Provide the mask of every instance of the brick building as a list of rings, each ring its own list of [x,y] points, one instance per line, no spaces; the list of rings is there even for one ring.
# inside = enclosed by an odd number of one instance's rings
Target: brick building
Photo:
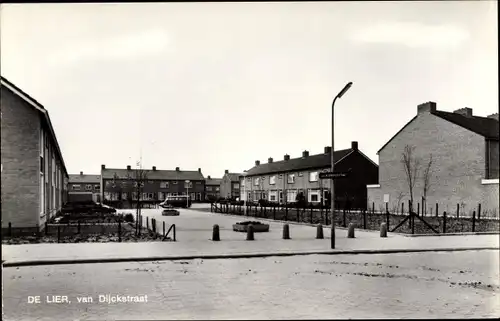
[[[435,102],[428,102],[417,106],[417,114],[378,151],[379,159],[379,185],[368,186],[369,203],[374,202],[377,210],[385,206],[384,194],[390,209],[400,208],[402,202],[408,203],[410,196],[408,182],[401,159],[405,146],[413,148],[413,159],[419,162],[420,170],[415,181],[414,196],[414,210],[417,210],[417,201],[422,208],[422,198],[424,194],[424,184],[425,170],[432,156],[432,163],[428,174],[429,181],[424,203],[425,213],[431,213],[437,202],[440,211],[455,212],[458,203],[461,212],[470,214],[481,203],[483,211],[498,211],[499,205],[499,129],[498,114],[485,117],[473,116],[471,108],[462,108],[451,113],[437,110]]]
[[[101,180],[100,175],[89,174],[85,174],[81,171],[80,174],[69,174],[68,187],[68,202],[81,201],[89,201],[100,202],[100,182]]]
[[[225,174],[222,178],[220,185],[220,197],[227,199],[235,199],[240,197],[240,179],[244,176],[240,173],[230,173],[229,170],[225,170]]]
[[[260,164],[260,160],[255,162],[255,166],[246,172],[245,178],[241,178],[241,199],[252,201],[262,199],[282,203],[294,203],[298,194],[302,193],[305,197],[307,202],[317,204],[328,198],[332,180],[323,180],[319,178],[319,172],[329,172],[331,168],[331,147],[325,147],[324,153],[310,156],[308,151],[304,151],[301,157],[291,159],[289,155],[285,155],[283,160],[275,162],[271,157],[267,164]],[[348,199],[352,208],[366,208],[366,184],[372,184],[378,181],[378,166],[359,150],[357,142],[352,142],[350,149],[334,151],[335,171],[350,171],[348,178],[338,179],[335,183],[336,204],[340,207],[345,205]]]
[[[164,200],[168,196],[184,195],[189,194],[193,202],[201,201],[205,199],[205,179],[200,168],[196,171],[186,170],[182,170],[178,167],[174,170],[158,170],[155,165],[150,169],[132,169],[130,165],[125,169],[111,169],[102,164],[101,169],[101,198],[105,203],[120,206],[114,203],[120,203],[123,207],[132,206],[138,200],[138,185],[142,184],[140,199],[146,203],[158,203]],[[186,180],[190,181],[187,184]]]
[[[66,201],[68,176],[64,162],[48,112],[42,105],[6,79],[1,76],[1,92],[0,97],[1,119],[1,189],[2,229],[6,228],[10,222],[14,231],[19,228],[27,232],[40,231],[48,219],[54,216]]]
[[[214,201],[220,198],[220,187],[222,179],[220,178],[213,178],[212,179],[210,175],[206,177],[205,184],[205,200],[208,201]]]

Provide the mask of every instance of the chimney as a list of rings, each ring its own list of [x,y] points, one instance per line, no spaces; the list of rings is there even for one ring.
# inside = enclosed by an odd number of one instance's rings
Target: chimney
[[[309,153],[306,149],[304,152],[303,150],[302,157],[305,158],[309,156]]]
[[[127,165],[127,170],[131,170],[131,166],[129,165]]]
[[[207,179],[211,179],[210,174],[209,176],[208,174]]]
[[[428,113],[432,113],[436,111],[436,103],[434,102],[429,102],[431,101],[424,103],[417,106],[417,114]]]
[[[287,154],[285,155],[284,156],[284,160],[286,161],[290,160],[290,156]]]
[[[462,108],[454,111],[454,113],[464,115],[462,116],[468,117],[472,117],[472,110],[471,108],[465,107],[466,108]]]
[[[198,172],[201,173],[201,168],[198,168]]]
[[[177,166],[175,170],[177,171],[180,171],[180,168],[178,167]]]
[[[101,167],[101,169],[106,169],[105,164],[102,164]]]
[[[225,172],[225,174],[228,174],[229,172],[230,171],[226,169]]]
[[[260,165],[260,161],[258,160],[256,160],[255,163],[256,166],[259,166]]]
[[[329,146],[325,147],[324,148],[324,153],[327,154],[331,153],[331,147]]]
[[[498,121],[499,121],[499,114],[497,113],[493,114],[490,115],[486,117],[488,118],[494,119]]]
[[[356,141],[352,141],[351,145],[351,149],[356,150],[358,150],[358,142]]]
[[[80,173],[81,177],[83,174],[82,170]]]
[[[152,169],[154,171],[156,171],[156,166],[153,166]]]
[[[268,158],[268,163],[273,163],[273,158],[269,157],[271,158]]]

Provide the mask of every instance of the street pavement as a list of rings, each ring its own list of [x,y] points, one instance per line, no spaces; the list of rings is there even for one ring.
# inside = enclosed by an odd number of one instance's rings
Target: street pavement
[[[499,250],[484,250],[461,252],[439,252],[381,255],[320,255],[222,260],[202,260],[66,265],[56,265],[3,268],[3,288],[4,320],[77,320],[244,319],[428,318],[479,318],[500,316]],[[99,303],[99,296],[104,294],[136,296],[147,295],[147,302]],[[68,296],[68,303],[48,303],[45,298],[53,295]],[[28,304],[28,296],[40,296],[41,304]],[[78,303],[77,296],[92,297],[93,303]]]
[[[33,261],[99,259],[141,258],[150,257],[201,257],[205,255],[224,255],[286,253],[304,253],[324,251],[331,252],[359,250],[373,251],[384,250],[408,250],[464,248],[474,249],[479,248],[499,248],[500,241],[498,235],[486,235],[410,237],[389,233],[387,238],[380,238],[379,231],[370,231],[356,230],[356,237],[348,240],[346,229],[336,228],[336,250],[330,250],[330,227],[324,227],[324,239],[320,240],[316,239],[316,227],[307,225],[290,224],[291,240],[282,240],[283,222],[264,221],[271,226],[269,233],[255,233],[255,241],[246,241],[246,233],[232,231],[232,224],[248,219],[243,217],[204,212],[191,209],[180,209],[180,216],[161,216],[161,209],[144,209],[143,218],[156,218],[158,227],[162,229],[162,222],[165,221],[167,230],[172,223],[176,225],[176,242],[120,243],[81,243],[2,245],[2,259],[9,263]],[[213,224],[220,225],[220,242],[211,241]],[[134,210],[119,210],[119,212],[134,212]]]

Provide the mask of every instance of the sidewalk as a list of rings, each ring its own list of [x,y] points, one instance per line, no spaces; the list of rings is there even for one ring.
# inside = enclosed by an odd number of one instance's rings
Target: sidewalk
[[[232,231],[232,225],[242,218],[182,209],[179,217],[162,217],[160,210],[145,210],[144,216],[153,217],[159,221],[158,227],[163,219],[169,224],[176,224],[177,242],[111,243],[81,243],[2,245],[2,260],[5,260],[4,266],[104,262],[162,260],[205,258],[226,258],[257,257],[279,255],[319,254],[380,253],[451,250],[499,249],[500,239],[498,235],[472,235],[413,237],[407,237],[390,233],[387,238],[380,238],[378,231],[370,231],[356,230],[356,238],[348,240],[346,229],[336,228],[336,249],[330,249],[330,227],[324,227],[325,239],[319,240],[315,239],[316,227],[311,226],[290,224],[290,240],[282,240],[282,223],[269,221],[270,231],[266,233],[255,233],[255,241],[246,241],[246,234]],[[211,240],[213,224],[219,224],[221,241],[216,243]]]

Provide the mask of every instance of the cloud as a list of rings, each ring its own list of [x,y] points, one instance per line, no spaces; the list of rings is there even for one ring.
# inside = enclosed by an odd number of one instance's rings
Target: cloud
[[[161,54],[167,50],[170,43],[169,39],[164,31],[157,29],[153,29],[112,37],[96,38],[95,40],[78,43],[75,45],[64,48],[56,53],[50,58],[50,62],[58,64],[63,63],[71,63],[80,62],[83,60],[133,59],[139,57]]]
[[[405,22],[394,22],[390,23],[383,23],[375,25],[359,30],[352,35],[352,39],[355,43],[392,44],[397,44],[413,48],[420,48],[424,47],[439,48],[454,47],[459,45],[469,38],[469,33],[465,30],[453,25],[427,25],[419,23]]]

